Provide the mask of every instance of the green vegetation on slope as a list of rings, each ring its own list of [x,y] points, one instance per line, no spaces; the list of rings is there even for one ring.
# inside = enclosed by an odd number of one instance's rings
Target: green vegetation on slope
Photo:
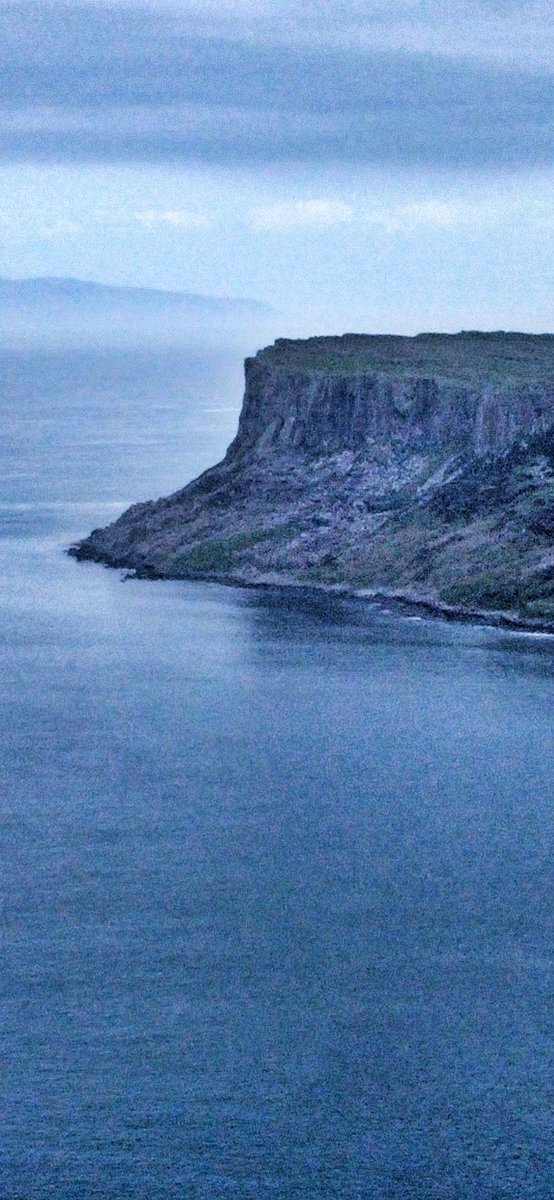
[[[346,334],[341,337],[318,337],[302,340],[278,339],[275,344],[259,352],[256,360],[292,372],[315,372],[326,375],[361,375],[381,372],[398,377],[413,376],[434,376],[480,386],[484,380],[506,386],[524,384],[530,387],[543,384],[554,377],[554,335],[539,335],[503,332],[482,333],[469,331],[456,334],[421,334],[416,337],[381,335]]]

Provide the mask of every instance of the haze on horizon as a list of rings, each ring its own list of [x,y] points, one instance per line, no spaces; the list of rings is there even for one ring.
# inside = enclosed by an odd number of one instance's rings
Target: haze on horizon
[[[228,0],[223,10],[210,0],[101,3],[21,0],[0,5],[1,123],[0,276],[60,276],[218,296],[251,298],[273,307],[275,336],[358,331],[414,333],[423,329],[508,328],[540,332],[552,329],[553,277],[544,269],[552,250],[554,32],[545,0],[515,4],[510,0],[397,0],[391,6],[372,0],[313,0],[300,8],[287,0]]]

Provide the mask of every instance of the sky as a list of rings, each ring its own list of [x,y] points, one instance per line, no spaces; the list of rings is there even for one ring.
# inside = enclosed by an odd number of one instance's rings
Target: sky
[[[554,227],[554,28],[549,0],[296,0],[121,0],[117,5],[83,0],[75,4],[19,1],[0,5],[0,275],[9,276],[59,275],[222,296],[253,297],[275,308],[275,336],[352,331],[414,333],[424,329],[515,328],[538,332],[554,329],[552,250]]]

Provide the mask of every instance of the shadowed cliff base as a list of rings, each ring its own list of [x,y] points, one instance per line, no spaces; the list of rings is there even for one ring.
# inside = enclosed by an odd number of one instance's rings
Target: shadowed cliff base
[[[71,548],[73,556],[126,568],[146,577],[211,579],[247,585],[289,583],[400,595],[448,615],[486,616],[532,627],[554,629],[554,335],[467,332],[455,335],[424,334],[414,338],[360,335],[292,341],[282,339],[246,361],[246,388],[238,432],[223,461],[171,497],[132,506],[119,520]]]

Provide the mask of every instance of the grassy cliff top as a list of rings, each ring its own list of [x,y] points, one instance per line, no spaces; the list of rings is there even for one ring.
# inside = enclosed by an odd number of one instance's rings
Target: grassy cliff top
[[[333,375],[358,375],[376,372],[405,376],[436,376],[467,384],[483,385],[488,379],[492,383],[540,385],[554,384],[554,334],[534,334],[468,331],[455,334],[422,333],[416,336],[348,334],[335,337],[315,337],[304,340],[278,339],[275,344],[260,351],[255,360],[293,372],[317,372]]]

